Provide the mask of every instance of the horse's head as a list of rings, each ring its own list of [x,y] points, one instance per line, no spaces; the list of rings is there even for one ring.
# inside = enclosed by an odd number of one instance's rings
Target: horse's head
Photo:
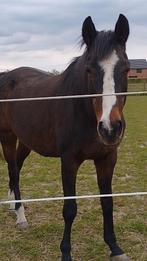
[[[90,17],[87,17],[83,24],[82,33],[83,39],[87,46],[85,57],[86,72],[88,76],[88,87],[91,93],[95,92],[96,93],[104,94],[104,96],[95,98],[93,99],[93,103],[94,111],[96,116],[97,124],[97,128],[98,134],[102,142],[107,145],[113,145],[119,143],[123,135],[125,127],[125,123],[123,115],[123,109],[125,102],[125,95],[118,96],[116,95],[109,96],[105,96],[105,94],[114,94],[120,92],[122,93],[127,91],[127,73],[129,69],[129,64],[127,56],[125,50],[125,46],[129,33],[129,27],[128,20],[122,15],[120,15],[116,24],[114,32],[110,31],[105,32],[104,30],[100,32],[96,31],[95,27]]]

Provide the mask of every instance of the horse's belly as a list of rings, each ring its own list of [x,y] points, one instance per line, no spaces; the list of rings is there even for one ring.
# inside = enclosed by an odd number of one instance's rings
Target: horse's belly
[[[19,132],[19,127],[15,132],[16,135],[27,147],[44,156],[49,156],[58,157],[59,154],[57,145],[56,140],[55,134],[51,128],[47,131],[42,129],[42,131],[37,131],[35,128],[31,133],[29,128],[29,132],[27,132],[27,127],[25,132]]]
[[[33,146],[33,151],[34,151],[39,154],[45,157],[59,157],[60,156],[58,151],[53,148],[53,149],[49,147],[47,148],[44,147],[43,149],[43,147],[41,148],[36,147],[35,149]]]
[[[59,152],[58,147],[56,143],[56,138],[52,135],[48,135],[48,137],[43,136],[45,135],[40,135],[40,137],[36,137],[32,139],[32,141],[29,140],[28,143],[30,147],[31,145],[32,150],[33,150],[38,153],[42,155],[42,156],[46,156],[57,157],[59,156]],[[27,141],[26,142],[27,144]]]

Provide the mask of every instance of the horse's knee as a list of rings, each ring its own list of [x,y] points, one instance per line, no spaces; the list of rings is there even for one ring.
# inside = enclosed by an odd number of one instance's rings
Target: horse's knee
[[[74,219],[77,213],[77,205],[75,200],[65,200],[63,210],[63,215],[65,222],[72,222]]]

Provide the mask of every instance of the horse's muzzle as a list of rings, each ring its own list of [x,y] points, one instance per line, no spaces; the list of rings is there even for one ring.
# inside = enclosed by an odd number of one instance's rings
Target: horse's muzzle
[[[106,145],[113,145],[118,144],[121,140],[123,133],[124,128],[123,123],[121,120],[117,120],[115,121],[110,123],[109,129],[107,125],[105,125],[103,121],[100,121],[98,125],[98,132],[102,142]]]

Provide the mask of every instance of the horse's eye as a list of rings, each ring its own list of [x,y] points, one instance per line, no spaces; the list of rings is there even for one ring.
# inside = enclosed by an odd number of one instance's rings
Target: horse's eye
[[[88,74],[89,72],[89,74],[92,73],[92,68],[90,66],[86,66],[86,70]]]
[[[96,71],[96,67],[95,64],[87,64],[86,67],[86,72],[90,74],[95,74],[97,70]]]
[[[123,74],[127,74],[130,70],[129,68],[125,68],[122,72]]]
[[[128,73],[130,71],[130,67],[126,67],[124,70],[124,73]]]

